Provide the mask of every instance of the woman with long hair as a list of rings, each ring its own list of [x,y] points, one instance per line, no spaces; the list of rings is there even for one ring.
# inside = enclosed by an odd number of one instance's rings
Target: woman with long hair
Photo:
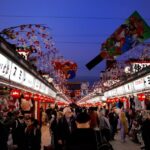
[[[119,130],[120,128],[120,133],[122,142],[125,142],[126,135],[128,134],[128,122],[126,116],[124,112],[121,112],[119,116],[118,125]]]

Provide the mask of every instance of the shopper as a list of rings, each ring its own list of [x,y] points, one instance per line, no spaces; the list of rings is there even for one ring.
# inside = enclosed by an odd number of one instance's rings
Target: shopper
[[[63,110],[63,114],[64,114],[62,118],[59,120],[58,125],[58,144],[61,145],[61,148],[65,147],[66,143],[66,142],[68,139],[73,130],[76,128],[75,122],[72,111],[70,107],[65,107]]]
[[[87,113],[83,112],[83,113],[78,114],[76,120],[77,129],[73,131],[69,138],[69,140],[67,142],[66,150],[97,150],[97,148],[96,135],[94,130],[90,128],[90,117]]]
[[[142,129],[142,136],[145,146],[145,150],[150,150],[150,112],[147,112],[146,116],[144,116],[145,118],[144,122],[143,120],[141,131]]]
[[[41,133],[39,129],[38,127],[37,129],[37,126],[34,121],[35,121],[35,119],[31,117],[29,117],[29,119],[28,117],[26,121],[27,125],[27,126],[25,130],[25,145],[24,143],[25,150],[40,150],[41,148]]]
[[[51,129],[52,139],[52,144],[55,149],[55,150],[59,150],[60,149],[59,145],[60,146],[58,143],[58,124],[59,120],[63,117],[63,114],[60,110],[59,112],[58,110],[57,115],[53,115],[51,121],[51,126],[50,124]]]
[[[21,114],[20,113],[14,124],[12,130],[13,144],[16,148],[16,150],[24,150],[24,145],[25,135],[25,131],[26,125],[24,120],[24,116]]]
[[[126,137],[126,136],[128,133],[128,122],[126,116],[124,112],[121,112],[119,116],[118,123],[118,129],[120,129],[121,142],[122,141],[124,144]]]

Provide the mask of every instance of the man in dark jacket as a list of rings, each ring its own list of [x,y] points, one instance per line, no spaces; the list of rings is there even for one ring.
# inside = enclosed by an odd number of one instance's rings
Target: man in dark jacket
[[[75,121],[73,115],[73,114],[70,107],[65,107],[63,111],[64,116],[59,120],[58,125],[58,133],[57,131],[58,137],[58,144],[62,145],[60,146],[63,147],[66,145],[66,141],[67,141],[69,137],[72,132],[76,127]]]
[[[12,133],[13,139],[13,144],[16,145],[17,149],[16,147],[16,150],[23,150],[24,148],[25,133],[25,131],[26,125],[24,120],[24,116],[20,114],[16,120],[14,124]]]
[[[150,113],[149,115],[150,111],[149,113],[147,113],[146,119],[143,121],[141,131],[142,129],[142,135],[145,146],[145,150],[150,150]]]
[[[78,114],[78,115],[76,119],[77,129],[75,130],[74,131],[70,136],[68,141],[67,142],[66,150],[97,150],[97,146],[96,135],[93,129],[90,128],[90,116],[86,113],[85,112]]]

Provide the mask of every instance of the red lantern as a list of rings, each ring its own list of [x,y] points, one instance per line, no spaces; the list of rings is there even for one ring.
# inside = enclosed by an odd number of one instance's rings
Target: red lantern
[[[115,99],[111,99],[111,103],[114,103],[115,101]]]
[[[140,101],[144,101],[145,99],[145,94],[141,93],[137,95],[138,97],[139,102]]]
[[[12,97],[16,99],[21,97],[21,91],[17,89],[13,89],[10,94]]]
[[[42,102],[44,100],[44,96],[39,96],[39,98]]]
[[[31,99],[31,96],[32,94],[28,92],[24,92],[24,98],[27,100]]]
[[[34,94],[33,99],[36,101],[40,100],[39,97],[39,95],[38,94]]]
[[[107,99],[107,103],[110,103],[110,99]]]
[[[115,98],[115,99],[116,104],[119,100],[118,98]]]
[[[127,100],[127,98],[126,97],[122,97],[121,99],[120,97],[121,102],[126,102]]]
[[[54,99],[50,98],[49,98],[48,102],[50,103],[54,103],[55,102]]]

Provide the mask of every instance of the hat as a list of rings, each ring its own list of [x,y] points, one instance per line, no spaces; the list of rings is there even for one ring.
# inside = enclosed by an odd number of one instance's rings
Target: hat
[[[65,107],[63,110],[63,114],[66,114],[68,112],[72,112],[70,107]]]
[[[86,112],[82,112],[78,114],[76,118],[76,121],[79,123],[85,123],[89,121],[90,121],[90,117],[89,114],[86,113]]]

